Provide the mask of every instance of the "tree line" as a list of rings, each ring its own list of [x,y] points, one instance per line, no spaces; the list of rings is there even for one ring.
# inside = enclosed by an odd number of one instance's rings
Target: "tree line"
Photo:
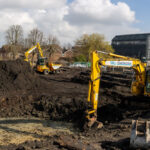
[[[60,43],[57,37],[54,36],[49,34],[47,37],[45,37],[43,32],[37,28],[32,28],[34,29],[30,30],[26,38],[24,38],[23,31],[23,29],[21,25],[11,25],[6,32],[6,43],[9,45],[21,45],[25,48],[28,48],[32,46],[37,44],[38,41],[42,46],[48,45],[49,46],[48,50],[50,54],[50,55],[55,52],[56,48],[55,49],[56,45],[60,46]],[[74,61],[82,61],[86,62],[89,61],[90,56],[89,58],[91,52],[94,50],[100,50],[108,52],[114,52],[113,48],[111,46],[105,39],[104,35],[97,33],[94,33],[90,34],[84,34],[80,37],[76,39],[74,45],[68,44],[67,46],[69,47],[64,47],[64,49],[70,48],[71,49],[73,50],[73,57]],[[106,57],[102,55],[101,57]]]
[[[21,25],[11,25],[6,31],[5,35],[6,41],[7,44],[10,45],[21,45],[26,48],[29,47],[33,46],[31,45],[36,45],[37,41],[38,42],[42,45],[58,44],[58,46],[60,42],[59,41],[55,36],[49,34],[48,37],[45,37],[43,32],[37,28],[32,28],[34,29],[30,30],[26,38],[24,38],[24,34],[23,29]]]

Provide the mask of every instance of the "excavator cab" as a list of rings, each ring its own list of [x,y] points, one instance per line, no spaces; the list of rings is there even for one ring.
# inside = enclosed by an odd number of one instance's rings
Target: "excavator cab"
[[[45,74],[49,74],[50,70],[49,67],[47,67],[46,63],[47,65],[47,58],[43,57],[39,57],[37,63],[36,68],[37,66],[37,71]]]
[[[37,62],[37,66],[38,65],[44,66],[46,63],[47,58],[41,57],[43,58],[39,57]]]

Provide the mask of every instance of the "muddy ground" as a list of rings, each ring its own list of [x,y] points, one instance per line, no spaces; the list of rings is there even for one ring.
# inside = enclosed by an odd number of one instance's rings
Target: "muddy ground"
[[[150,115],[150,109],[149,111],[150,102],[145,98],[136,98],[131,95],[130,90],[132,75],[130,74],[124,74],[117,72],[111,72],[103,73],[101,83],[99,97],[98,120],[104,123],[104,127],[101,129],[92,129],[88,131],[82,131],[82,118],[88,105],[86,101],[88,92],[88,83],[90,70],[82,68],[63,68],[60,74],[50,74],[45,76],[34,72],[27,63],[20,60],[15,61],[0,62],[0,78],[1,76],[0,85],[0,117],[3,118],[0,122],[0,132],[6,135],[1,134],[0,138],[1,140],[0,149],[12,149],[21,150],[36,149],[40,150],[51,149],[77,150],[84,149],[92,149],[90,150],[99,149],[129,149],[129,141],[132,119],[149,119]],[[43,134],[49,125],[45,126],[42,121],[38,121],[39,118],[45,121],[62,121],[62,124],[72,123],[72,127],[68,126],[68,130],[72,130],[71,133],[59,131],[59,130],[53,134]],[[12,138],[14,132],[14,140],[10,140],[6,132],[10,133]],[[32,131],[27,129],[27,125],[35,127]],[[17,136],[25,138],[18,141]],[[41,132],[39,133],[35,128],[40,128]],[[26,128],[22,129],[23,124],[25,124]],[[30,135],[30,137],[24,137],[26,135]],[[36,127],[39,123],[40,127]],[[23,120],[28,119],[28,122]]]

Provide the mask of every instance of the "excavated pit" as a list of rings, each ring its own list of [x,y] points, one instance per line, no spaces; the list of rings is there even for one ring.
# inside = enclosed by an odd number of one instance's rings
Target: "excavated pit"
[[[59,74],[54,74],[46,75],[38,74],[33,71],[28,63],[21,60],[17,60],[15,61],[0,61],[0,110],[0,117],[6,118],[10,117],[20,117],[29,118],[33,117],[58,121],[71,122],[81,128],[83,114],[88,106],[86,101],[88,93],[88,86],[90,70],[83,68],[62,68],[62,72]],[[53,136],[43,139],[40,141],[30,141],[17,145],[14,144],[5,146],[3,145],[1,149],[36,149],[35,146],[39,147],[38,149],[55,149],[83,149],[84,145],[88,149],[129,149],[129,142],[131,122],[132,119],[149,119],[150,115],[150,109],[149,111],[150,101],[142,97],[141,98],[133,97],[130,91],[130,87],[132,79],[132,75],[128,75],[117,72],[104,72],[102,76],[99,94],[98,116],[98,120],[104,123],[104,128],[100,130],[93,129],[87,132],[74,133],[74,137],[67,135],[59,135],[59,137]],[[66,143],[69,136],[71,143]],[[76,143],[71,148],[71,144]],[[79,147],[78,143],[82,143]],[[62,139],[61,136],[65,136]]]

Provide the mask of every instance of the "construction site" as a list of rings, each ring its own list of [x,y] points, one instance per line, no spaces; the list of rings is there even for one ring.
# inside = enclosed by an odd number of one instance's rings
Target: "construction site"
[[[24,0],[0,0],[0,16],[1,20],[0,29],[0,150],[150,150],[150,32],[149,7],[150,1],[124,0]]]
[[[117,150],[126,150],[132,148],[130,144],[131,140],[130,138],[134,120],[143,121],[143,129],[139,130],[145,140],[145,128],[144,123],[150,118],[150,103],[147,96],[137,96],[133,95],[133,91],[137,94],[136,90],[131,90],[131,87],[135,69],[137,79],[141,86],[142,82],[141,75],[145,71],[139,72],[138,66],[141,70],[143,64],[140,60],[113,54],[108,54],[117,57],[117,61],[125,60],[134,63],[133,68],[130,66],[128,71],[124,71],[119,67],[111,69],[113,65],[106,64],[106,61],[99,62],[97,52],[93,52],[91,56],[91,67],[77,67],[61,66],[59,73],[48,73],[51,71],[46,72],[41,69],[44,65],[41,48],[35,47],[39,49],[39,54],[41,55],[36,72],[27,59],[21,59],[0,61],[0,125],[0,149],[5,150],[29,150],[33,149],[42,150],[57,150],[61,149],[66,150]],[[92,121],[92,125],[85,126],[87,120],[91,121],[94,117],[94,122],[100,122],[101,127],[97,127]],[[149,146],[149,142],[144,142],[139,146]],[[103,68],[101,67],[107,65],[111,68]],[[144,83],[146,83],[145,74],[144,75]],[[32,48],[27,52],[31,52],[34,48]],[[98,92],[98,95],[94,96],[95,92]],[[97,67],[101,69],[98,72]],[[89,81],[92,82],[90,86]],[[134,87],[137,88],[138,84]],[[95,90],[95,85],[97,86]]]

